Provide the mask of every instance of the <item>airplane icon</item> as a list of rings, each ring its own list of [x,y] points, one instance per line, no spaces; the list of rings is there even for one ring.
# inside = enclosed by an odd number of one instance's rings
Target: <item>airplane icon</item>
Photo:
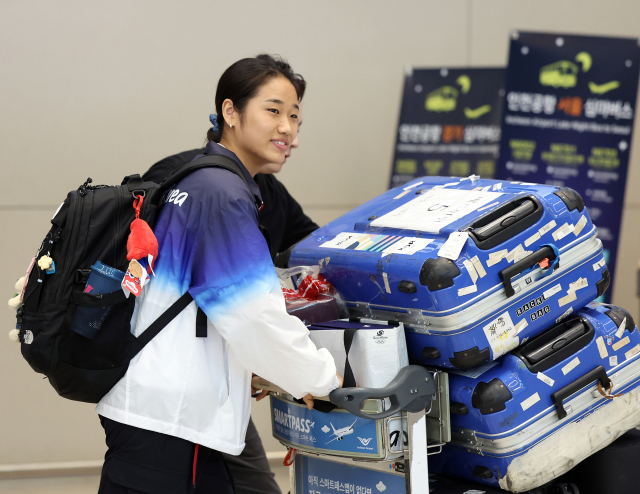
[[[354,432],[353,425],[357,422],[357,417],[356,420],[349,426],[339,429],[336,430],[332,423],[330,422],[333,432],[333,434],[335,437],[325,444],[328,444],[333,441],[338,440],[338,441],[342,440],[344,435],[345,436],[351,434]]]

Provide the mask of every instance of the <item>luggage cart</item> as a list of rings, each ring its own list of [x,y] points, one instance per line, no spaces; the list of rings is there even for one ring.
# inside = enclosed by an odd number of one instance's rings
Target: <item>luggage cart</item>
[[[440,371],[430,371],[423,367],[410,365],[402,369],[394,380],[384,388],[342,388],[333,391],[328,398],[331,403],[316,401],[316,408],[322,408],[326,411],[310,410],[285,392],[263,381],[253,385],[270,390],[273,436],[290,449],[290,482],[291,494],[327,494],[337,492],[360,494],[428,494],[429,488],[428,455],[439,453],[443,444],[451,438],[449,416],[448,375]]]

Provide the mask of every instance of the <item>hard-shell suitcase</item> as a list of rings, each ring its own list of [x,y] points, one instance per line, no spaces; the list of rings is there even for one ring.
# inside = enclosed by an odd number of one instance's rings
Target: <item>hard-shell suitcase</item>
[[[429,494],[504,494],[508,492],[498,488],[493,488],[468,482],[463,480],[448,477],[436,474],[431,474],[429,480]],[[574,483],[558,482],[551,482],[548,484],[531,490],[522,494],[583,494]]]
[[[629,313],[615,306],[591,304],[509,354],[478,369],[467,371],[452,371],[449,376],[452,441],[444,447],[442,453],[430,457],[430,469],[435,472],[474,480],[514,492],[520,492],[535,488],[559,476],[590,455],[609,444],[622,434],[640,423],[640,335]]]
[[[345,297],[351,315],[404,322],[407,332],[407,342],[412,362],[449,368],[470,369],[495,359],[518,346],[524,338],[534,336],[603,293],[609,285],[609,273],[605,265],[601,244],[580,195],[572,189],[471,178],[461,180],[441,177],[425,177],[409,183],[403,190],[393,189],[355,209],[316,231],[293,248],[288,266],[320,264],[322,274]]]
[[[623,435],[611,444],[589,457],[557,480],[564,482],[571,482],[577,484],[581,494],[638,494],[640,490],[640,430],[634,429]]]

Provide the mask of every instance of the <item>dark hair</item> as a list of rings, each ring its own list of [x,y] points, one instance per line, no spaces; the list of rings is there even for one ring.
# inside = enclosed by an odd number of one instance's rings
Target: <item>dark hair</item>
[[[226,69],[220,78],[217,87],[215,99],[216,110],[218,117],[218,128],[216,132],[212,127],[207,133],[207,141],[220,142],[224,129],[224,119],[222,115],[222,104],[227,99],[232,100],[235,110],[242,114],[248,101],[256,95],[262,85],[271,78],[281,76],[286,78],[291,82],[295,89],[299,100],[302,100],[306,87],[306,82],[301,75],[294,73],[287,61],[278,56],[272,56],[265,53],[252,58],[245,58],[236,62]]]

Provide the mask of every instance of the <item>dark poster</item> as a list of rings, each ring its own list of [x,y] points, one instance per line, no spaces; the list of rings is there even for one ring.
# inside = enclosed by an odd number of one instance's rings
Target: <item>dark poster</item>
[[[396,142],[393,168],[389,187],[400,186],[416,177],[428,175],[453,176],[465,177],[475,173],[485,178],[493,178],[499,149],[501,119],[504,96],[504,82],[505,68],[483,68],[445,69],[413,69],[412,73],[406,76]]]
[[[609,38],[520,32],[514,34],[511,41],[506,81],[506,96],[500,153],[495,178],[524,182],[531,182],[571,187],[581,194],[602,240],[610,272],[614,275],[636,102],[640,61],[640,49],[637,39]],[[611,299],[610,289],[605,298]]]

